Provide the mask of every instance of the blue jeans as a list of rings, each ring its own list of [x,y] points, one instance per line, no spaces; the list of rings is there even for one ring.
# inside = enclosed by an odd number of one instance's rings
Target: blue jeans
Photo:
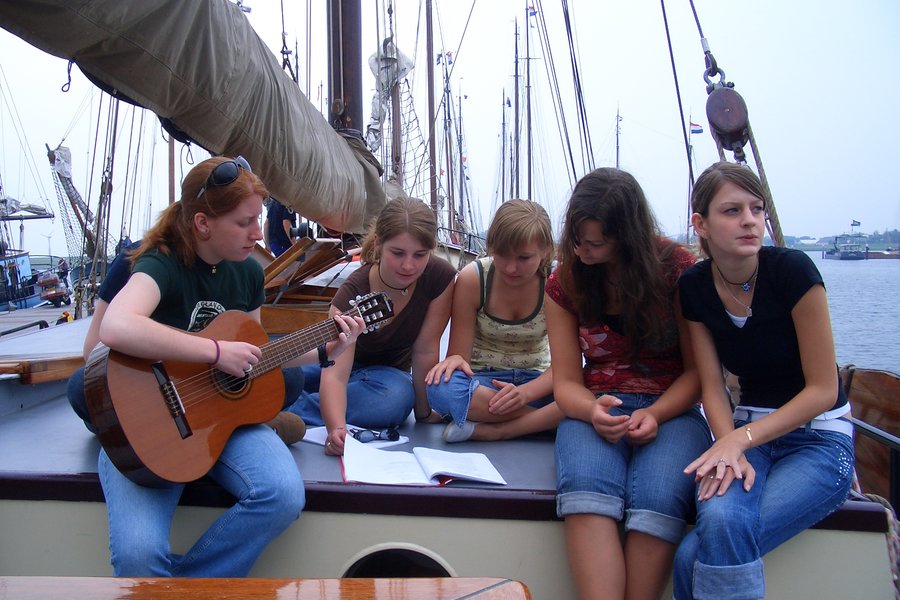
[[[90,419],[86,404],[86,399],[84,391],[84,368],[80,367],[70,377],[67,384],[67,398],[74,411],[82,420],[89,431],[96,434],[96,431]],[[304,384],[304,375],[301,367],[282,369],[285,387],[285,397],[284,406],[291,405],[303,390]]]
[[[84,391],[84,366],[74,372],[70,377],[67,383],[67,397],[71,407],[74,411],[82,420],[89,431],[96,434],[96,430],[91,422],[89,413],[86,404],[86,399]]]
[[[108,512],[111,559],[115,576],[245,577],[265,547],[298,518],[305,503],[303,482],[292,454],[272,429],[262,425],[238,427],[228,441],[221,456],[207,475],[236,497],[236,503],[223,513],[184,555],[172,554],[169,542],[169,534],[173,515],[184,488],[180,483],[161,488],[145,487],[134,483],[119,472],[102,449],[97,464]]]
[[[756,471],[755,483],[749,492],[744,492],[740,481],[735,480],[726,493],[698,504],[697,526],[683,540],[676,554],[674,573],[674,596],[678,599],[744,599],[763,598],[765,594],[763,563],[761,557],[792,537],[813,525],[842,505],[850,490],[854,465],[853,439],[843,433],[799,428],[770,442],[748,450],[744,455]],[[738,421],[735,427],[742,427],[746,422]]]
[[[677,544],[683,535],[686,522],[694,513],[694,482],[683,474],[684,467],[710,446],[709,428],[696,405],[683,414],[660,425],[656,439],[645,445],[633,446],[624,439],[612,445],[598,435],[592,424],[566,417],[560,425],[556,436],[557,488],[557,514],[561,517],[573,514],[595,514],[621,521],[626,514],[625,529],[641,532]],[[613,394],[624,402],[620,406],[609,410],[612,415],[630,414],[636,409],[649,407],[658,396],[638,394]]]
[[[365,366],[354,364],[346,389],[347,406],[346,413],[346,422],[357,426],[369,428],[390,428],[397,427],[405,421],[413,410],[415,397],[411,374],[392,367],[379,365]],[[325,425],[321,413],[319,389],[322,369],[316,365],[303,367],[305,382],[304,390],[296,401],[285,409],[299,415],[307,425],[316,426]]]
[[[480,384],[497,391],[497,388],[491,383],[494,379],[512,383],[518,386],[529,382],[540,376],[542,372],[538,370],[524,370],[520,369],[506,370],[496,370],[489,368],[475,372],[474,378],[469,376],[460,370],[455,370],[449,381],[426,386],[428,399],[431,408],[445,418],[449,415],[460,428],[466,420],[474,391]],[[540,408],[553,402],[553,396],[549,395],[528,404],[534,408]]]

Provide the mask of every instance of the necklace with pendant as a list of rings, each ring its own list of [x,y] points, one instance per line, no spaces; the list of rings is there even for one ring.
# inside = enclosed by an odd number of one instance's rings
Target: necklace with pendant
[[[742,291],[749,292],[752,288],[754,282],[758,274],[759,264],[757,263],[756,267],[753,273],[749,279],[742,283],[738,283],[732,282],[726,278],[715,262],[714,264],[720,276],[724,282],[731,285],[731,286],[740,287]]]
[[[402,288],[395,287],[390,285],[386,283],[380,272],[380,261],[377,264],[377,273],[383,285],[387,287],[392,290],[400,292],[401,296],[406,296],[408,293],[409,286]]]
[[[743,291],[748,292],[753,289],[751,282],[756,276],[758,272],[758,266],[749,280],[743,284],[735,284],[728,281],[717,267],[716,268],[730,296],[741,306],[745,309],[747,318],[751,318],[753,313],[751,307],[753,295],[751,292],[750,304],[746,304],[743,302],[733,293],[729,284],[735,286],[740,286]]]

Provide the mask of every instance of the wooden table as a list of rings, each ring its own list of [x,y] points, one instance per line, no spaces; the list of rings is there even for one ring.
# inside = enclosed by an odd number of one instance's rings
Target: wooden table
[[[476,598],[486,600],[526,600],[531,598],[528,588],[520,582],[499,578],[462,578],[326,579],[292,579],[226,578],[222,579],[77,577],[10,576],[0,578],[0,600],[44,600],[58,598],[70,600],[147,600],[168,599],[215,600],[280,599],[303,600],[344,598],[359,600],[372,600]]]

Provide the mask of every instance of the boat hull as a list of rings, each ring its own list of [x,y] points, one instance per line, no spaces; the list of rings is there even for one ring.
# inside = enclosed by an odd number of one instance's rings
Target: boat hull
[[[563,527],[560,522],[439,518],[318,512],[309,510],[267,549],[251,572],[251,577],[300,578],[339,578],[361,558],[390,549],[406,549],[425,555],[444,566],[450,575],[507,577],[527,584],[534,598],[575,598],[566,563]],[[0,501],[0,511],[4,516],[0,530],[0,570],[2,575],[110,576],[105,505],[97,502]],[[893,598],[884,534],[830,530],[809,530],[782,545],[765,557],[767,597],[817,600],[821,598]],[[184,551],[221,513],[221,509],[183,506],[176,514],[172,530],[173,551]],[[851,570],[832,568],[847,556],[854,556]],[[663,597],[672,595],[670,585]]]

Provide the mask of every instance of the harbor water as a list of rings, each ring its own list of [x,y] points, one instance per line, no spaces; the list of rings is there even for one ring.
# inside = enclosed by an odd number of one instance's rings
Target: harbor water
[[[831,260],[822,259],[821,252],[808,252],[822,275],[826,286],[838,365],[842,366],[851,363],[858,367],[887,370],[900,374],[900,259],[851,261]]]

